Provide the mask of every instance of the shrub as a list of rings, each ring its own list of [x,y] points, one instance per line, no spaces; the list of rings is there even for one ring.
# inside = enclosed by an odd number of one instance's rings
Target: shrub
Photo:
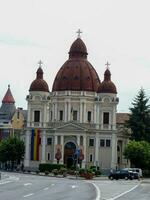
[[[102,174],[100,170],[96,170],[95,172],[95,176],[100,176]]]
[[[65,165],[61,164],[55,164],[47,163],[43,163],[39,165],[39,171],[42,172],[43,172],[47,171],[52,172],[53,169],[57,169],[60,170],[60,168],[65,168]]]
[[[57,170],[59,169],[53,169],[52,172],[55,176],[57,176],[59,171]]]
[[[48,175],[49,173],[49,171],[45,171],[45,175]]]

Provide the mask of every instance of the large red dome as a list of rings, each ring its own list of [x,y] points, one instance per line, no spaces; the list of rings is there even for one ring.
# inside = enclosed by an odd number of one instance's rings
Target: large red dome
[[[49,92],[48,84],[47,84],[45,80],[43,80],[43,71],[41,67],[39,67],[36,73],[37,73],[37,76],[35,80],[31,83],[29,91],[40,91]]]
[[[83,41],[79,38],[75,40],[75,41],[71,46],[69,53],[69,58],[60,69],[57,74],[54,81],[52,91],[63,91],[67,90],[78,91],[92,91],[97,92],[98,88],[100,85],[100,81],[99,77],[97,73],[93,67],[88,61],[86,58],[87,58],[87,50],[85,45]]]

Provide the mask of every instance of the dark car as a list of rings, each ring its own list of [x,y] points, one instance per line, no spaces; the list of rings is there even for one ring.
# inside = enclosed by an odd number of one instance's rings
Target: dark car
[[[112,172],[110,173],[108,177],[110,180],[117,179],[115,180],[121,179],[125,179],[126,180],[130,179],[131,180],[135,178],[135,174],[131,171],[125,170],[116,170],[118,171]]]

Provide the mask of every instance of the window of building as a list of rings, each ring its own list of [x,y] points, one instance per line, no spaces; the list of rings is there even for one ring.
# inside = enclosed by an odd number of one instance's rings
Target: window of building
[[[110,139],[106,139],[106,147],[110,147],[111,145],[111,140]]]
[[[34,122],[40,122],[40,111],[34,111]]]
[[[60,119],[58,120],[62,121],[63,119],[63,111],[61,109],[60,114]]]
[[[91,122],[91,111],[88,111],[88,122]]]
[[[50,111],[50,120],[52,120],[52,111]]]
[[[47,138],[47,145],[52,145],[52,138]]]
[[[94,140],[95,139],[91,138],[89,140],[89,146],[94,146]]]
[[[93,162],[93,155],[91,153],[89,156],[89,161],[92,162]]]
[[[109,112],[104,112],[103,115],[103,124],[109,124]]]
[[[47,153],[47,160],[51,160],[51,154],[49,153]]]
[[[100,146],[103,147],[105,146],[105,140],[104,139],[100,139]]]
[[[77,120],[77,111],[73,111],[73,120]]]

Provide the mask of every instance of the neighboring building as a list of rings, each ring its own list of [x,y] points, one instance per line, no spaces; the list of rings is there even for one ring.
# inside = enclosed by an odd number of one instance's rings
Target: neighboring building
[[[63,65],[58,72],[53,83],[52,91],[50,91],[47,83],[43,78],[43,71],[41,67],[41,62],[36,74],[36,79],[30,84],[29,93],[26,98],[28,104],[27,113],[26,142],[25,167],[38,167],[39,163],[56,163],[58,158],[60,163],[65,163],[68,167],[74,164],[75,152],[79,152],[78,149],[80,149],[80,153],[79,158],[82,163],[82,167],[93,165],[98,166],[103,169],[107,169],[119,167],[124,167],[128,165],[127,161],[123,157],[123,149],[128,140],[128,137],[123,130],[118,132],[116,121],[117,104],[119,103],[119,99],[117,96],[117,90],[115,85],[111,80],[111,74],[108,68],[108,62],[104,75],[104,80],[101,82],[97,73],[94,68],[87,59],[87,49],[83,41],[78,37],[71,46],[69,53],[69,58]]]
[[[10,85],[8,85],[8,88],[6,93],[2,101],[2,104],[0,108],[0,140],[8,138],[8,137],[16,135],[16,136],[20,137],[20,134],[23,132],[24,124],[26,120],[26,115],[27,111],[20,109],[21,108],[16,109],[14,97],[13,96],[10,89]]]

